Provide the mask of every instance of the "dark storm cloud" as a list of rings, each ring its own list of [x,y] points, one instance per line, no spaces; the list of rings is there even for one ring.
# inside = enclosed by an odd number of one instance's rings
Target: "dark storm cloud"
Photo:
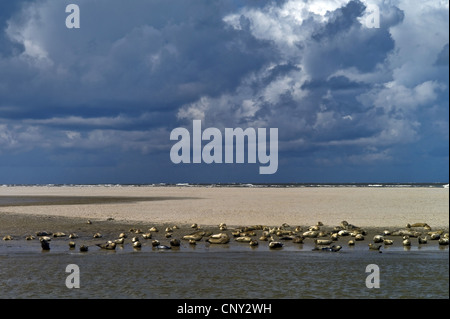
[[[104,179],[126,182],[165,181],[177,181],[177,175],[194,182],[206,171],[224,181],[236,177],[263,180],[245,168],[228,165],[202,171],[202,167],[175,167],[169,162],[170,131],[177,126],[190,127],[193,119],[203,119],[205,127],[279,127],[280,175],[268,177],[267,181],[285,180],[297,175],[311,178],[322,171],[336,178],[343,177],[339,172],[353,173],[354,180],[366,180],[372,176],[387,176],[398,163],[406,163],[414,157],[421,162],[405,166],[413,176],[418,167],[427,167],[431,163],[442,165],[448,150],[448,9],[432,1],[411,4],[407,1],[373,1],[380,8],[380,28],[370,28],[364,25],[370,1],[329,0],[311,1],[294,0],[278,1],[138,0],[127,2],[121,0],[75,1],[30,0],[1,2],[0,10],[0,176],[9,176],[13,180],[15,164],[35,181],[45,180],[30,168],[39,163],[46,177],[61,182]],[[65,6],[72,2],[81,5],[81,29],[65,28]],[[371,175],[364,175],[363,165],[370,168]],[[448,167],[441,175],[433,171],[434,176],[448,176]],[[323,176],[316,175],[316,180],[324,180]]]

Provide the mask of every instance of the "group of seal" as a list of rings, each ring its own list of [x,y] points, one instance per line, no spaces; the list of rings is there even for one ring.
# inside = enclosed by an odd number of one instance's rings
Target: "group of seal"
[[[130,236],[133,249],[140,250],[146,240],[150,240],[153,248],[160,250],[164,250],[181,247],[181,240],[187,241],[192,247],[202,240],[209,245],[228,245],[231,241],[242,244],[246,244],[253,248],[260,246],[260,242],[267,242],[268,249],[281,249],[287,241],[297,244],[303,244],[306,240],[314,243],[313,251],[336,252],[342,250],[342,245],[337,244],[337,240],[345,240],[345,237],[349,237],[348,246],[355,246],[357,242],[366,240],[368,232],[364,229],[343,221],[337,226],[326,226],[320,221],[314,225],[308,226],[291,226],[285,223],[280,226],[268,226],[258,225],[237,227],[230,229],[224,222],[218,225],[219,232],[215,233],[213,229],[205,230],[196,223],[191,225],[192,232],[185,233],[177,226],[166,227],[164,231],[159,236],[164,236],[169,242],[166,246],[155,238],[159,232],[159,228],[155,226],[150,227],[146,233],[141,228],[131,228],[128,232],[124,231],[120,232],[117,237],[100,243],[94,243],[93,245],[103,250],[114,250],[118,247],[123,247]],[[369,250],[381,251],[382,246],[394,245],[394,239],[385,237],[389,236],[393,237],[397,236],[401,237],[401,244],[408,248],[415,244],[413,238],[417,238],[418,245],[424,245],[428,243],[428,239],[437,241],[441,246],[449,245],[449,234],[441,230],[432,230],[427,223],[407,224],[405,228],[391,231],[385,230],[374,235],[368,246]],[[46,251],[50,250],[50,242],[52,238],[61,238],[70,237],[69,249],[74,250],[76,246],[75,239],[80,237],[75,233],[71,233],[67,236],[64,232],[37,231],[36,235],[39,239],[42,250]],[[105,237],[99,231],[92,235],[91,240]],[[89,245],[84,244],[79,246],[80,252],[88,252]],[[13,236],[7,235],[3,237],[3,241],[14,240]],[[36,238],[32,235],[27,235],[26,240],[32,240]]]

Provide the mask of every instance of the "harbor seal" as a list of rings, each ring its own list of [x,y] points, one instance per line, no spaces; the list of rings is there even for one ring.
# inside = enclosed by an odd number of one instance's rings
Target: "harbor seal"
[[[260,245],[259,244],[257,240],[251,240],[249,243],[250,246],[253,247]]]
[[[133,242],[133,248],[138,248],[138,249],[142,247],[142,245],[140,241],[137,241]]]
[[[332,240],[320,239],[316,239],[315,242],[316,245],[330,245],[332,242]]]
[[[420,237],[419,235],[418,239],[418,243],[421,244],[427,244],[427,236],[423,237]]]
[[[377,245],[370,243],[367,245],[369,246],[369,250],[375,250],[380,251],[380,250],[382,246],[383,245]]]
[[[375,235],[373,239],[373,242],[376,243],[382,243],[384,241],[384,237],[381,235]]]
[[[116,248],[116,243],[109,241],[106,243],[101,244],[97,244],[95,245],[101,248],[101,249],[110,250],[115,250]]]
[[[117,238],[114,242],[117,244],[122,245],[124,244],[124,240],[126,240],[122,237],[118,239]]]
[[[320,251],[333,252],[337,252],[341,250],[342,248],[342,246],[336,245],[330,245],[332,246],[320,247],[316,247],[311,250],[316,251]]]
[[[79,249],[81,253],[82,252],[87,252],[88,250],[88,246],[86,245],[81,245]]]
[[[64,237],[67,235],[65,233],[61,232],[57,232],[53,234],[53,237],[57,238],[58,237]]]
[[[13,238],[11,235],[7,235],[3,237],[4,242],[5,241],[9,241],[14,239]]]
[[[230,240],[229,236],[225,233],[218,233],[220,234],[216,234],[209,236],[211,237],[207,239],[207,243],[208,242],[212,244],[227,244]]]
[[[42,238],[40,238],[40,241],[42,250],[46,251],[50,250],[50,245],[48,241]]]
[[[235,241],[240,242],[249,242],[253,239],[251,237],[247,236],[239,236],[241,237],[237,237],[236,236]]]
[[[175,247],[179,247],[181,244],[179,239],[173,238],[175,239],[171,239],[169,243],[170,243],[170,246]]]
[[[282,248],[283,247],[283,243],[282,242],[272,241],[269,244],[269,248],[272,249]]]

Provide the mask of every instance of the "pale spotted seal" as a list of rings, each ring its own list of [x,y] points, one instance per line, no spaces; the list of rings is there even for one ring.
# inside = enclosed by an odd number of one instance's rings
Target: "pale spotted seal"
[[[211,235],[210,238],[207,239],[207,243],[208,242],[212,244],[226,244],[228,243],[230,239],[228,235],[225,233],[218,233],[220,234]]]
[[[373,242],[376,243],[382,243],[384,241],[384,237],[381,235],[375,235],[373,239]]]

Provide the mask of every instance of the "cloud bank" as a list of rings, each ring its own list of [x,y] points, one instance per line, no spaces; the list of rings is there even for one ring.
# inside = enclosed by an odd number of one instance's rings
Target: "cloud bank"
[[[0,4],[0,174],[0,183],[89,183],[106,182],[141,183],[186,181],[193,182],[229,182],[236,181],[279,182],[448,181],[448,125],[449,15],[448,1],[409,1],[289,0],[276,2],[266,1],[135,1],[131,4],[121,0],[75,1],[28,0]],[[202,119],[205,127],[273,127],[279,129],[279,171],[271,178],[258,176],[257,169],[247,165],[191,166],[173,166],[169,160],[170,130],[180,126],[189,127],[194,119]],[[81,29],[65,28],[65,6],[76,2],[81,10]],[[373,4],[380,9],[380,28],[370,28],[363,24]]]

